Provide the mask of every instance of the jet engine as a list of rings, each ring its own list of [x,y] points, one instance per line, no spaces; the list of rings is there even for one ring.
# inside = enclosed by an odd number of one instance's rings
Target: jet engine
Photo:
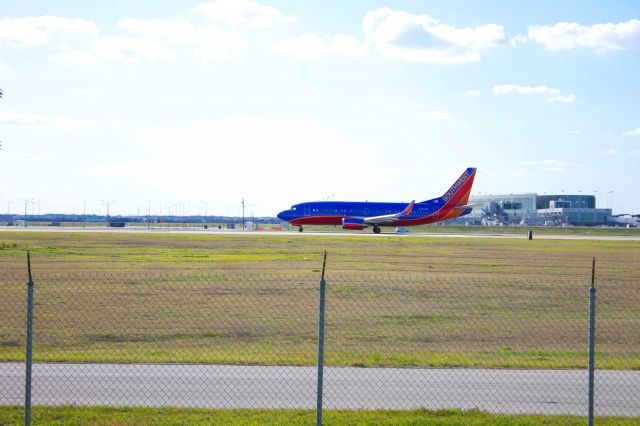
[[[366,226],[363,218],[343,218],[342,221],[342,228],[346,230],[363,230]]]

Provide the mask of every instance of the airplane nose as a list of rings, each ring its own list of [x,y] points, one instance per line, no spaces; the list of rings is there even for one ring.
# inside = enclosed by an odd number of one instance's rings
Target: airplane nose
[[[277,216],[280,220],[287,221],[286,217],[287,211],[281,211]]]

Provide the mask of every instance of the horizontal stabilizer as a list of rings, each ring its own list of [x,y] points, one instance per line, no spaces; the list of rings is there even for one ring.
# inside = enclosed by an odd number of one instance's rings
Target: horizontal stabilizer
[[[465,205],[458,205],[454,207],[454,210],[461,210],[472,209],[477,205],[473,204],[469,204]]]

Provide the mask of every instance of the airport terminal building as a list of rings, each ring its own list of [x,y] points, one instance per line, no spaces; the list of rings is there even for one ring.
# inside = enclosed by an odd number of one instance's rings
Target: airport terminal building
[[[613,224],[612,213],[611,209],[596,208],[596,199],[594,195],[546,194],[527,193],[523,194],[493,195],[491,194],[471,196],[469,203],[474,205],[472,213],[461,218],[459,222],[466,223],[493,225],[568,226],[596,226]]]

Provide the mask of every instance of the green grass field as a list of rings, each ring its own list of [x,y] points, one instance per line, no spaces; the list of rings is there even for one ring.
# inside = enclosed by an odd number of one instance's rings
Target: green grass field
[[[34,360],[41,361],[159,362],[294,365],[315,364],[317,290],[323,251],[328,250],[326,360],[329,365],[372,366],[467,366],[525,368],[586,368],[588,289],[592,256],[597,258],[598,308],[598,369],[640,369],[640,343],[634,330],[640,329],[640,241],[551,240],[451,238],[343,237],[296,235],[211,235],[96,233],[1,232],[0,237],[0,282],[4,286],[0,310],[0,361],[21,360],[23,356],[26,248],[31,251],[36,290]]]
[[[5,275],[13,271],[23,269],[25,249],[30,249],[34,257],[34,266],[38,271],[47,272],[72,267],[77,270],[102,270],[110,268],[127,271],[171,268],[208,270],[252,267],[274,271],[305,269],[311,271],[318,268],[323,251],[330,251],[331,271],[346,270],[374,273],[416,271],[422,273],[434,273],[433,269],[442,270],[449,276],[461,276],[477,272],[488,273],[494,270],[504,277],[529,273],[547,274],[548,272],[584,274],[586,266],[590,265],[591,257],[596,257],[600,263],[598,271],[606,277],[638,277],[638,268],[632,265],[640,256],[640,241],[552,240],[503,239],[397,238],[392,235],[374,239],[354,235],[344,237],[266,234],[262,235],[222,234],[104,233],[44,232],[4,232],[0,234],[0,261]]]
[[[579,226],[567,227],[555,227],[527,226],[521,225],[511,226],[452,225],[444,223],[433,224],[418,226],[409,228],[410,234],[420,233],[447,234],[476,234],[480,235],[485,234],[515,234],[526,235],[528,230],[532,230],[534,236],[539,235],[556,235],[563,236],[570,235],[593,236],[640,236],[640,228],[604,227],[583,227]],[[330,226],[305,226],[305,232],[344,232],[355,233],[352,231],[342,231],[340,227]],[[393,227],[382,227],[384,233],[391,233],[395,232]],[[372,233],[370,229],[358,232]],[[292,231],[297,228],[291,227]]]
[[[174,425],[230,425],[254,426],[272,425],[291,426],[315,424],[315,412],[310,410],[229,410],[178,408],[127,408],[105,407],[35,407],[32,418],[32,425],[78,426],[83,425],[99,426]],[[326,410],[323,415],[323,425],[375,425],[452,426],[465,425],[530,426],[537,425],[548,426],[555,425],[572,426],[585,425],[585,417],[569,416],[517,415],[499,415],[476,411],[448,410],[412,410],[392,411],[378,410],[366,411],[362,410],[340,411]],[[23,425],[23,407],[0,407],[0,425]],[[595,417],[596,425],[637,425],[637,419],[614,417]]]

